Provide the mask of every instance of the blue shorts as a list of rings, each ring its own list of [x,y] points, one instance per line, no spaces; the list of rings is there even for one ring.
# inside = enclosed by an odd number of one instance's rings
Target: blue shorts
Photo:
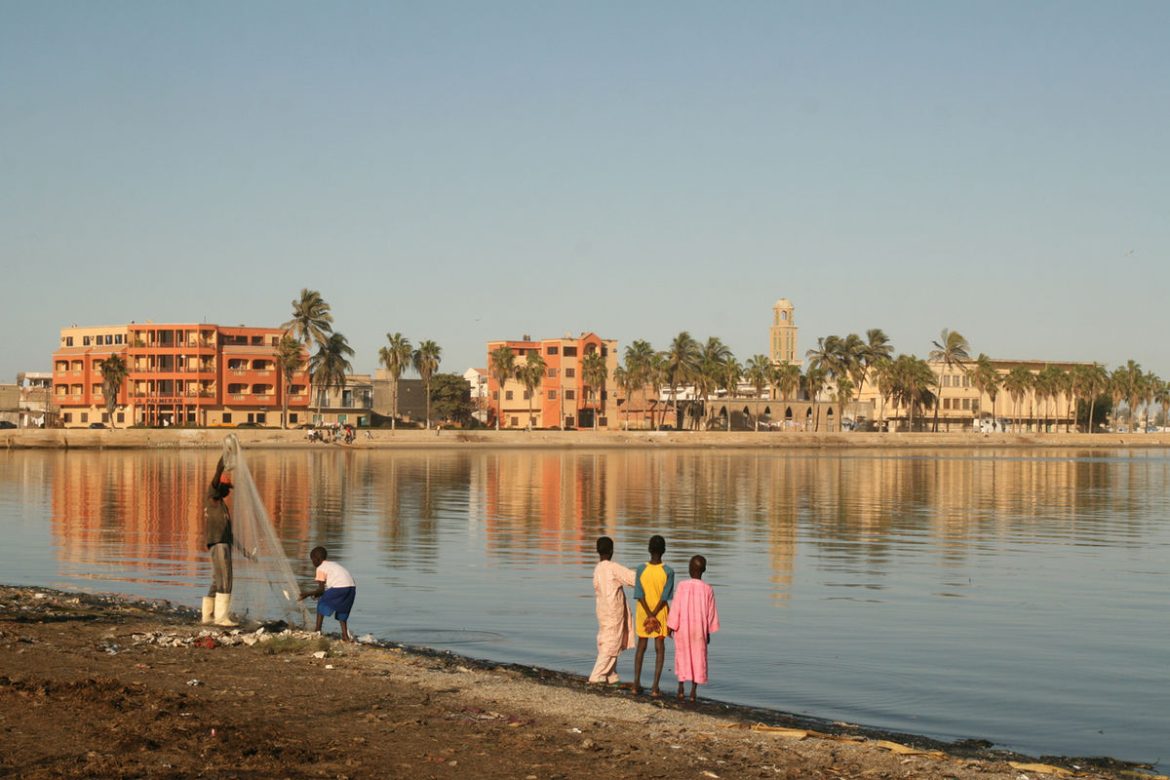
[[[341,622],[347,621],[355,599],[356,587],[347,587],[345,588],[331,588],[326,590],[319,600],[317,606],[317,614],[327,617],[333,615]]]

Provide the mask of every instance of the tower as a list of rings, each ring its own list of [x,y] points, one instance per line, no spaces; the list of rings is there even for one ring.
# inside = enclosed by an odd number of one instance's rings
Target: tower
[[[784,362],[798,365],[802,362],[797,356],[797,327],[794,320],[794,307],[788,299],[780,298],[773,307],[773,321],[770,331],[770,357],[774,365]]]

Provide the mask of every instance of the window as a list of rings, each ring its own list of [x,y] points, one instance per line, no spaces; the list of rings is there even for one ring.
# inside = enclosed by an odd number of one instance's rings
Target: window
[[[67,412],[63,414],[63,421],[66,423],[72,423],[72,413]]]
[[[962,408],[965,410],[970,410],[971,406],[971,399],[962,399]]]
[[[108,412],[103,412],[101,415],[101,420],[104,424],[109,422],[109,416]]]
[[[549,390],[548,393],[548,398],[551,400],[555,400],[557,397],[557,391],[555,390]]]
[[[123,334],[115,334],[114,339],[114,343],[118,345],[123,344]]]
[[[525,390],[523,394],[523,400],[528,400],[531,398],[531,394],[529,391]]]
[[[298,424],[298,413],[289,413],[289,422],[292,424]]]
[[[549,346],[546,350],[546,355],[559,355],[559,346]]]
[[[83,340],[82,342],[83,346],[90,346],[92,342],[92,338],[89,336],[83,336]]]
[[[125,421],[125,413],[123,412],[118,412],[117,417],[117,422],[120,423],[124,423]]]
[[[555,378],[557,375],[557,368],[548,368],[547,373],[547,378]]]
[[[564,396],[565,400],[575,400],[575,390],[564,390]]]
[[[224,412],[222,415],[222,422],[226,424],[232,422],[232,413],[228,412]]]
[[[105,335],[105,344],[108,345],[112,345],[113,343],[113,336],[109,334]]]
[[[575,378],[575,368],[565,368],[565,378]]]
[[[65,338],[66,346],[70,347],[74,346],[74,341],[73,337],[70,336]]]
[[[89,416],[87,412],[82,412],[80,415],[80,422],[82,423],[86,423],[89,421],[88,418]]]
[[[577,356],[578,352],[577,347],[572,347],[566,346],[563,351],[563,355],[567,357],[573,357]]]
[[[511,417],[510,420],[510,426],[508,427],[514,427],[512,428],[518,427],[518,418],[516,417]]]
[[[513,391],[510,390],[505,392],[505,400],[513,400]]]
[[[601,399],[604,401],[608,399],[608,391],[603,390],[601,394]]]

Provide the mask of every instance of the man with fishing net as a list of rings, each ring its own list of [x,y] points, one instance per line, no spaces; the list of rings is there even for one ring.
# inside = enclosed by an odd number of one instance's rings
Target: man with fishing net
[[[224,626],[236,626],[230,615],[233,574],[231,548],[234,543],[230,510],[226,502],[233,486],[229,474],[225,473],[224,457],[220,456],[205,498],[203,511],[206,545],[212,564],[212,582],[202,602],[202,623]]]

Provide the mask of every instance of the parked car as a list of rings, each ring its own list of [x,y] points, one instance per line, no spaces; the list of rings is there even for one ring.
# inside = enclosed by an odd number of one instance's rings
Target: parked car
[[[258,428],[265,427],[261,424],[256,422],[250,421],[240,422],[236,427],[239,428]]]
[[[0,429],[14,429],[18,427],[16,424],[10,421],[0,421]]]
[[[91,422],[88,427],[91,429],[106,429],[107,427],[105,423],[99,422]]]

